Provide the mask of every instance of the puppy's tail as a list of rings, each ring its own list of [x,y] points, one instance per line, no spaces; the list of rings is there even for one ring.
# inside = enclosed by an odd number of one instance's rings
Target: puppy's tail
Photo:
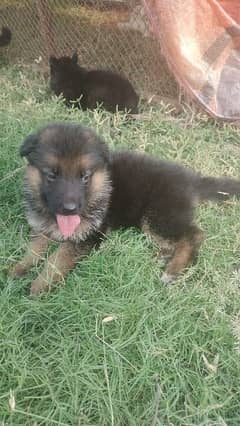
[[[10,29],[7,27],[2,27],[2,31],[0,35],[0,47],[7,46],[10,42],[12,37],[12,33]]]
[[[199,177],[197,184],[197,191],[201,201],[207,200],[218,201],[225,201],[234,196],[240,199],[240,180],[237,180],[226,177],[215,178],[213,177]]]

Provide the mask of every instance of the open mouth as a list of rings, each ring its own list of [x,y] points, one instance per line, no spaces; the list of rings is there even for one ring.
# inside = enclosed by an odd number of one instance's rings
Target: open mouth
[[[66,238],[72,236],[75,231],[80,224],[81,223],[81,219],[79,215],[63,215],[57,214],[56,216],[58,227],[62,235]]]

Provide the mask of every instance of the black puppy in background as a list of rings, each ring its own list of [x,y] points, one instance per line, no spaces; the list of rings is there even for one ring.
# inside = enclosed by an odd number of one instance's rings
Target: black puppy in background
[[[2,47],[6,46],[10,43],[12,36],[11,30],[7,27],[2,27],[2,31],[0,35],[0,47]]]
[[[84,110],[96,108],[99,103],[107,110],[111,112],[118,110],[125,110],[134,114],[138,112],[138,104],[139,98],[132,85],[126,78],[114,72],[106,70],[88,70],[78,65],[78,57],[76,52],[72,57],[65,56],[58,58],[51,56],[49,61],[50,65],[50,89],[58,96],[62,94],[68,105],[73,101],[79,101],[78,106]]]

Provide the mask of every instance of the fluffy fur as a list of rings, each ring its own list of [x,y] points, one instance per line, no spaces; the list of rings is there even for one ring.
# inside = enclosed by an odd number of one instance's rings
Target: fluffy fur
[[[107,110],[111,112],[115,112],[117,107],[120,110],[126,110],[132,113],[137,113],[137,109],[139,98],[130,82],[122,76],[114,72],[103,70],[88,70],[78,65],[78,57],[76,53],[71,57],[65,56],[58,59],[52,56],[50,58],[50,86],[52,91],[58,96],[62,94],[68,105],[73,101],[78,101],[76,106],[80,106],[83,110],[96,108],[99,103]]]
[[[98,246],[106,232],[119,228],[135,227],[150,235],[170,256],[163,279],[166,282],[172,281],[187,267],[197,253],[203,238],[202,232],[194,223],[194,207],[200,200],[224,200],[233,195],[240,196],[240,181],[224,178],[203,177],[186,168],[174,163],[131,152],[109,152],[105,143],[91,130],[76,124],[51,124],[33,135],[28,136],[21,147],[20,154],[28,159],[24,185],[27,218],[36,237],[31,244],[32,255],[26,255],[22,261],[16,265],[12,272],[13,276],[25,274],[33,264],[41,258],[48,244],[46,240],[53,239],[63,243],[47,264],[43,271],[32,284],[32,293],[39,293],[52,283],[59,281],[71,269],[82,256],[87,254],[93,246]],[[65,215],[79,215],[81,223],[70,237],[63,238],[56,219],[58,214]]]
[[[2,47],[6,46],[11,43],[10,42],[12,37],[12,35],[11,30],[7,27],[2,27],[2,31],[0,35],[0,47]]]

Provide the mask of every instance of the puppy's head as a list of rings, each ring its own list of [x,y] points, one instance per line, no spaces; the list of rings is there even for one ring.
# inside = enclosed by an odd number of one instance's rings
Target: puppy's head
[[[72,56],[73,57],[65,56],[58,58],[54,57],[56,56],[51,55],[49,59],[50,68],[51,70],[66,69],[70,69],[74,67],[77,64],[78,60],[78,56],[76,51],[75,51]]]
[[[64,93],[67,89],[71,88],[72,82],[71,77],[75,75],[76,71],[80,69],[77,63],[78,61],[78,56],[76,52],[71,56],[73,57],[65,56],[57,58],[51,55],[49,59],[50,71],[50,86],[56,95],[60,95],[62,91],[65,98],[67,93]]]
[[[61,235],[66,238],[71,237],[77,228],[81,229],[81,225],[87,221],[91,224],[91,218],[95,218],[98,209],[110,194],[108,169],[109,161],[109,155],[107,147],[92,130],[73,124],[52,124],[27,137],[20,149],[20,155],[27,158],[28,164],[26,177],[27,185],[27,192],[32,194],[31,201],[35,199],[38,203],[38,210],[41,205],[43,211],[52,217],[58,227]]]

